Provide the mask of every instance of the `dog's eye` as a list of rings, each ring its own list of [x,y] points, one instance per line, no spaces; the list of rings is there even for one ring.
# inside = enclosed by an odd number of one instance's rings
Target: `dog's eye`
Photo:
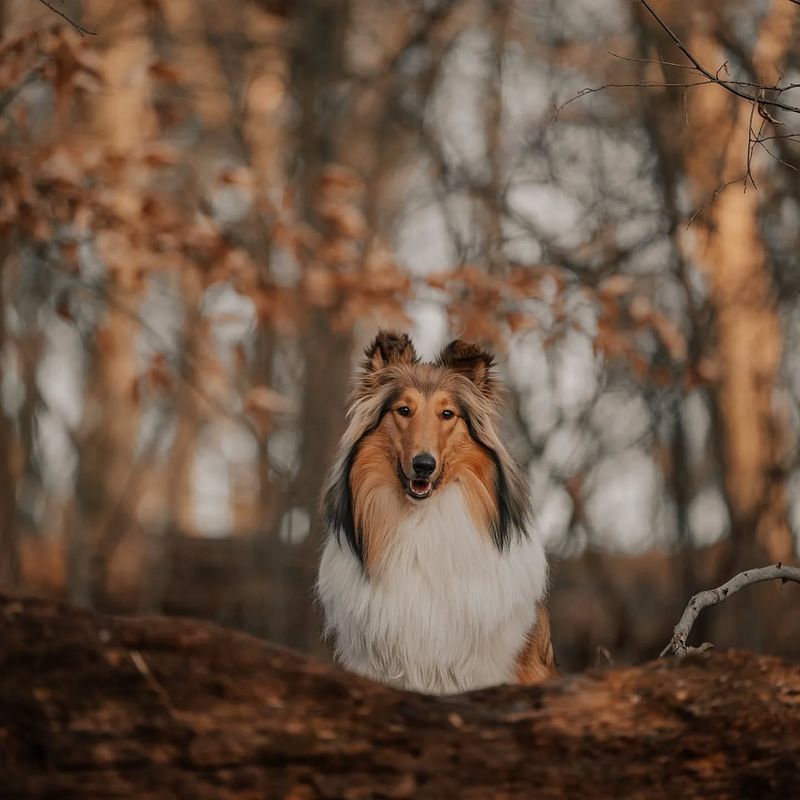
[[[455,415],[453,411],[449,409],[445,409],[442,413],[441,415],[444,420],[448,420],[452,419]]]
[[[397,409],[397,413],[401,416],[405,417],[409,417],[411,414],[411,409],[407,406],[402,406]]]

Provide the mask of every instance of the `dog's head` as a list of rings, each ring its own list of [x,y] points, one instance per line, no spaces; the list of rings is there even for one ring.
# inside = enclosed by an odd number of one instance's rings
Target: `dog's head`
[[[366,350],[348,412],[350,424],[342,440],[338,458],[330,476],[323,503],[327,523],[338,534],[341,530],[362,562],[371,528],[390,529],[413,505],[427,502],[450,482],[461,482],[474,515],[502,549],[512,534],[526,529],[529,504],[526,481],[499,438],[499,420],[502,398],[491,351],[456,339],[445,347],[433,363],[421,362],[408,335],[381,331]]]

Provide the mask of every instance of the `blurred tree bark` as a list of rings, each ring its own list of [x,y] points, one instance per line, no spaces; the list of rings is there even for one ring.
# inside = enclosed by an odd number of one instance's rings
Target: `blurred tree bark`
[[[0,399],[0,586],[15,587],[20,577],[20,549],[17,524],[17,509],[16,498],[18,477],[14,462],[19,446],[13,431],[13,425],[6,412]],[[4,288],[6,284],[5,277],[5,269],[8,252],[7,246],[0,246],[0,360],[5,356],[5,316],[6,300]],[[0,3],[0,34],[2,31],[3,7]],[[3,373],[0,367],[0,379]]]
[[[783,446],[786,421],[774,403],[782,352],[782,339],[774,286],[759,225],[760,195],[744,176],[759,180],[764,154],[751,161],[750,131],[763,123],[753,107],[714,86],[696,87],[687,94],[691,141],[685,152],[685,164],[696,206],[713,200],[685,237],[688,248],[707,275],[714,317],[719,377],[712,392],[716,415],[726,498],[731,516],[731,535],[743,564],[785,560],[793,553],[793,539],[788,525]],[[774,0],[760,27],[754,58],[765,82],[776,81],[790,45],[794,10],[789,3]],[[688,47],[703,64],[720,65],[726,61],[716,28],[723,23],[711,4],[693,9]]]
[[[318,200],[325,168],[343,159],[348,119],[343,91],[346,35],[350,18],[350,3],[346,0],[314,0],[300,5],[293,17],[290,36],[288,92],[297,106],[297,121],[287,167],[289,178],[298,188],[296,202],[299,217],[324,234],[325,224],[319,215]],[[317,510],[319,495],[327,466],[331,459],[343,425],[343,416],[353,339],[351,331],[335,329],[331,309],[312,309],[299,337],[304,364],[302,404],[297,424],[302,436],[298,472],[279,508],[274,535],[278,535],[283,515],[293,508],[305,509],[310,519],[309,533],[301,544],[282,552],[289,554],[309,575],[308,586],[312,585],[321,533],[321,523]],[[317,650],[319,646],[318,626],[311,596],[304,597],[301,602],[278,593],[279,607],[273,610],[273,625],[284,627],[282,639],[291,645]],[[280,570],[291,569],[290,565],[280,564]]]
[[[180,293],[186,308],[178,354],[178,372],[182,377],[178,380],[173,397],[174,438],[169,454],[160,464],[152,465],[148,470],[147,482],[151,491],[158,497],[156,507],[164,510],[162,520],[151,535],[142,577],[138,611],[148,613],[163,611],[165,595],[176,565],[176,536],[178,531],[194,530],[194,494],[192,466],[200,423],[200,405],[195,384],[202,384],[202,378],[196,370],[200,349],[209,342],[196,311],[199,305],[199,285],[187,271],[182,277]]]
[[[122,537],[129,514],[118,515],[117,505],[126,504],[139,422],[139,407],[134,394],[139,371],[136,362],[135,346],[140,324],[136,318],[141,281],[135,250],[117,252],[112,242],[105,256],[110,288],[102,317],[94,336],[81,428],[76,493],[76,512],[68,544],[69,597],[76,605],[93,605],[105,595],[107,567]],[[147,11],[137,6],[112,22],[113,3],[94,0],[87,6],[90,17],[106,20],[100,69],[106,83],[92,104],[91,130],[121,156],[136,151],[152,133],[153,119],[150,107],[150,75],[147,65],[153,60],[152,45],[147,32]],[[120,214],[126,214],[124,188],[120,197]],[[131,171],[127,181],[137,182],[140,177]]]
[[[793,312],[794,183],[753,161],[759,193],[724,184],[748,170],[748,127],[772,124],[718,87],[683,88],[687,73],[654,64],[607,58],[643,35],[642,56],[658,60],[667,40],[650,18],[638,27],[593,25],[569,3],[542,18],[504,0],[386,4],[353,0],[211,4],[188,0],[123,7],[105,0],[83,4],[99,37],[80,37],[40,3],[0,0],[8,20],[0,68],[4,106],[0,223],[20,235],[3,274],[7,342],[26,397],[14,420],[0,419],[0,447],[18,445],[0,452],[0,521],[15,516],[22,529],[2,528],[12,553],[0,567],[15,572],[17,536],[38,590],[61,591],[62,519],[67,519],[72,599],[113,609],[201,613],[312,651],[320,648],[311,596],[321,528],[316,498],[340,430],[356,324],[402,324],[409,305],[459,332],[509,342],[528,358],[541,346],[550,364],[530,370],[552,384],[546,408],[517,402],[538,433],[527,457],[537,480],[547,474],[542,520],[552,519],[547,504],[575,477],[575,506],[589,497],[593,465],[634,452],[649,459],[670,488],[646,498],[641,480],[626,506],[677,507],[676,519],[653,511],[652,533],[684,548],[679,559],[649,564],[636,587],[625,587],[630,565],[589,552],[561,627],[576,666],[584,666],[597,644],[615,646],[617,658],[639,660],[673,620],[663,609],[689,595],[712,557],[728,573],[721,551],[747,565],[790,552],[785,483],[798,472],[781,451],[785,428],[774,387],[800,405],[790,344],[782,343],[778,312]],[[669,23],[713,69],[731,56],[731,73],[770,82],[783,62],[792,71],[793,3],[708,3],[666,6]],[[612,326],[617,352],[597,344],[599,389],[575,419],[553,353],[563,353],[560,330],[590,341],[600,284],[623,286]],[[195,485],[209,478],[211,459],[230,490],[230,536],[213,541],[202,534]],[[594,410],[619,388],[641,400],[650,428],[635,442],[594,423]],[[152,353],[150,334],[135,317],[154,309],[170,326],[161,393],[133,395],[145,382],[141,353]],[[50,362],[62,312],[86,348],[64,367],[76,385],[53,388]],[[597,83],[605,69],[616,90],[571,106],[554,128],[548,106],[578,80]],[[295,405],[258,426],[245,419],[250,389],[274,385]],[[783,617],[783,637],[745,619],[728,643],[794,648]],[[688,358],[666,352],[647,322],[652,306],[687,339]],[[590,445],[573,477],[554,465],[565,434]],[[113,245],[88,263],[63,257],[75,232]],[[160,456],[140,452],[153,412],[171,436]],[[694,548],[700,537],[723,532],[727,509],[734,536],[712,554]],[[585,541],[573,514],[560,543]],[[672,572],[656,603],[650,584],[662,568]],[[648,88],[615,86],[637,68]],[[687,194],[694,209],[709,203],[685,233]],[[176,223],[170,230],[149,207],[161,204]],[[576,358],[575,380],[588,377],[595,366]],[[779,218],[769,231],[758,228],[768,206]],[[137,245],[146,239],[146,267],[136,272]],[[310,531],[281,531],[308,516]],[[543,266],[559,279],[536,281]],[[174,313],[156,308],[167,294]],[[780,277],[784,305],[774,302]]]
[[[17,477],[13,468],[14,453],[16,449],[11,423],[0,408],[0,586],[15,587],[20,579],[20,549],[16,519],[16,497]]]

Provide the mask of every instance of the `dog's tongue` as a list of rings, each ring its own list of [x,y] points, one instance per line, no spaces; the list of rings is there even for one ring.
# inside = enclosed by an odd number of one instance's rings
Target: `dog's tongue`
[[[412,489],[415,493],[420,494],[424,494],[428,490],[430,483],[427,479],[413,479],[411,482]]]

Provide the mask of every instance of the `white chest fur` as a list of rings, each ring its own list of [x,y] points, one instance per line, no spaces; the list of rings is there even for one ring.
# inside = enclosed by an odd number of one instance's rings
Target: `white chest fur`
[[[317,590],[324,609],[326,630],[335,640],[337,659],[347,669],[383,682],[426,693],[455,693],[503,683],[513,679],[516,656],[525,643],[525,635],[535,622],[537,604],[545,590],[547,578],[546,559],[539,539],[515,541],[506,552],[499,552],[486,533],[478,530],[467,510],[459,484],[451,484],[429,500],[416,505],[398,529],[378,573],[368,579],[345,542],[329,536],[322,555]]]

